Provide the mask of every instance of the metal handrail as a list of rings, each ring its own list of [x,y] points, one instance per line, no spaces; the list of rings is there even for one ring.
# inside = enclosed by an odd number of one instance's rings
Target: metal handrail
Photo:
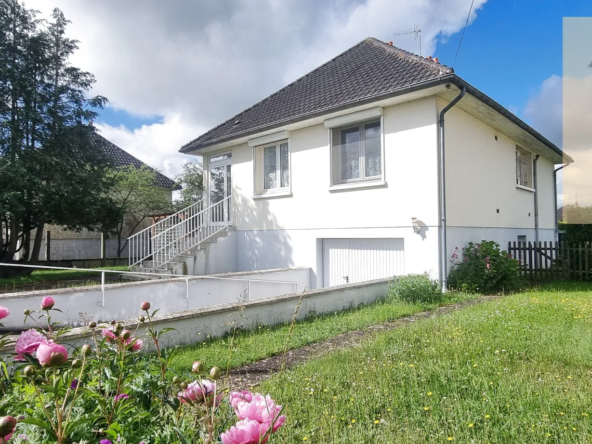
[[[128,238],[128,263],[130,267],[146,260],[153,255],[153,246],[151,241],[155,232],[162,231],[163,225],[165,230],[170,227],[172,222],[181,215],[185,215],[189,214],[190,216],[203,211],[203,205],[204,201],[203,196],[199,201],[187,207],[180,210],[173,214],[138,232]]]
[[[0,266],[15,267],[39,269],[70,270],[80,271],[101,272],[101,281],[102,301],[99,305],[104,306],[105,296],[105,273],[109,273],[135,275],[160,276],[165,276],[171,279],[180,278],[185,278],[186,286],[187,290],[185,298],[189,299],[189,278],[212,279],[222,280],[241,281],[247,282],[248,293],[250,293],[250,282],[256,282],[286,284],[295,285],[295,292],[298,292],[298,287],[303,284],[300,282],[258,279],[227,277],[213,276],[201,275],[203,276],[183,275],[174,275],[162,273],[150,273],[144,272],[126,271],[99,269],[78,268],[70,267],[61,267],[34,265],[7,263],[0,263]]]
[[[204,241],[225,229],[231,222],[231,195],[194,214],[182,221],[159,232],[155,231],[151,241],[153,251],[152,254],[153,268],[157,268],[161,267],[186,251],[198,245]]]

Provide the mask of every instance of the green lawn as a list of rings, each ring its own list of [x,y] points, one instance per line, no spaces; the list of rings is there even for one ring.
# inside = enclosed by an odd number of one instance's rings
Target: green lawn
[[[276,438],[276,442],[358,443],[591,443],[592,437],[592,285],[561,284],[557,289],[550,286],[467,308],[437,319],[427,320],[376,336],[362,347],[333,353],[268,380],[257,391],[267,393],[284,406],[288,421]]]
[[[223,369],[239,367],[271,356],[283,353],[290,326],[289,324],[271,327],[264,324],[251,331],[237,331],[234,337],[229,367],[227,364],[230,347],[231,336],[216,339],[204,338],[204,341],[191,346],[182,347],[179,355],[175,356],[170,367],[179,373],[187,373],[195,359],[203,362],[207,368],[216,365]],[[413,304],[390,300],[329,315],[313,317],[296,323],[289,342],[289,350],[324,340],[344,333],[435,308],[436,304]],[[478,296],[465,294],[449,294],[442,301],[442,305],[470,299]]]
[[[34,270],[31,275],[13,278],[0,278],[0,288],[13,286],[15,285],[30,284],[40,282],[56,281],[93,278],[100,276],[100,272],[76,270],[42,270]],[[127,271],[130,269],[126,266],[107,266],[100,269],[123,271]]]

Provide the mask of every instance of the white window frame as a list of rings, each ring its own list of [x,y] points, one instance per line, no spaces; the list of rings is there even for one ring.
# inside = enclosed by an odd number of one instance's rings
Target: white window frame
[[[384,180],[385,174],[384,124],[382,115],[377,118],[372,118],[336,127],[329,128],[329,137],[331,156],[331,178],[330,191],[351,188],[372,187],[377,186],[386,185]],[[341,139],[341,131],[358,128],[360,135],[360,164],[359,162],[360,177],[352,179],[342,179],[341,174],[341,140],[339,139],[337,146],[334,142],[334,134],[337,133]],[[381,174],[376,176],[366,176],[365,135],[365,126],[372,123],[380,123],[380,162]]]
[[[529,151],[518,146],[516,146],[515,151],[515,170],[516,168],[515,183],[516,187],[522,189],[529,191],[534,191],[533,184],[533,154]],[[527,169],[526,174],[526,181],[523,181],[520,173],[519,172],[519,164],[524,163]]]
[[[257,146],[253,146],[254,182],[254,198],[258,198],[284,196],[291,196],[292,177],[291,166],[291,152],[289,139],[285,139],[267,143]],[[276,150],[276,169],[277,187],[270,189],[265,189],[265,172],[264,149],[274,147]],[[287,144],[288,148],[288,186],[282,187],[281,184],[281,145]]]

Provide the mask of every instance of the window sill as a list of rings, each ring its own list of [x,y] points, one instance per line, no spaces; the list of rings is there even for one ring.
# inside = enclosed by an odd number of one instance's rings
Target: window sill
[[[535,189],[528,187],[520,185],[516,185],[516,188],[519,189],[520,189],[531,192],[535,192]]]
[[[355,182],[333,185],[329,187],[329,191],[332,192],[344,191],[354,189],[355,189],[386,187],[387,183],[382,179],[379,180],[371,180]]]
[[[276,191],[268,192],[261,194],[255,195],[252,197],[254,200],[267,199],[273,198],[288,197],[292,197],[292,193],[291,190],[283,190],[281,191]]]

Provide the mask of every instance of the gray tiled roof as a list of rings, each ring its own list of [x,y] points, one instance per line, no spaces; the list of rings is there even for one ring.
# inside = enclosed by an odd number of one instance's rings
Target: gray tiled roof
[[[301,78],[197,138],[181,148],[183,152],[194,150],[205,146],[250,134],[304,117],[331,110],[349,104],[381,96],[406,87],[437,79],[441,76],[454,73],[452,69],[428,59],[397,48],[374,38],[368,38]]]
[[[99,134],[94,130],[90,135],[92,145],[96,148],[104,151],[115,167],[134,166],[138,168],[145,167],[152,168],[133,156],[111,142]],[[175,185],[174,181],[157,171],[156,176],[156,184],[161,187],[179,189]]]

